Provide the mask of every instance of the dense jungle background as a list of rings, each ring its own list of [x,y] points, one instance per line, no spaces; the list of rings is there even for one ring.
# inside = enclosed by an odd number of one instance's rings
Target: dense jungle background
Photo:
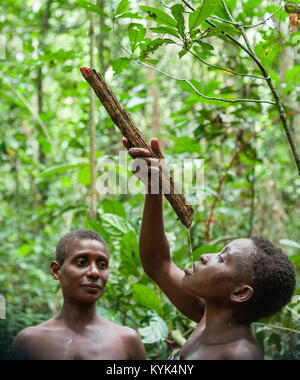
[[[264,236],[283,249],[297,268],[298,282],[293,300],[279,314],[253,324],[253,331],[267,359],[300,359],[300,353],[300,200],[300,177],[291,143],[300,151],[300,109],[299,105],[300,63],[299,1],[227,0],[211,0],[163,1],[155,0],[4,0],[0,6],[0,134],[0,238],[0,294],[6,305],[6,318],[0,321],[0,352],[5,356],[15,335],[25,327],[37,324],[58,313],[62,299],[58,284],[49,276],[49,264],[54,258],[55,248],[60,238],[71,229],[88,228],[96,230],[106,239],[111,253],[110,276],[106,292],[98,304],[100,314],[113,321],[135,328],[143,339],[149,359],[165,359],[188,338],[194,326],[176,310],[142,270],[138,255],[138,237],[144,198],[142,190],[136,194],[100,194],[96,179],[102,172],[105,159],[114,160],[118,172],[131,176],[129,155],[127,169],[119,166],[119,152],[126,152],[122,145],[120,133],[97,98],[91,94],[88,83],[81,76],[80,67],[94,67],[101,72],[148,141],[154,136],[160,139],[167,160],[204,159],[204,190],[190,230],[192,253],[187,232],[166,200],[165,205],[165,224],[174,262],[183,269],[205,252],[216,252],[236,237]],[[281,101],[287,116],[279,117]],[[271,88],[276,90],[280,100],[274,100]]]

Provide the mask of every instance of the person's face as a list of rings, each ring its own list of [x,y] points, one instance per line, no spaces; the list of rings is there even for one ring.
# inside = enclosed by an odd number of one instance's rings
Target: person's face
[[[103,295],[108,278],[109,253],[105,245],[98,241],[94,240],[75,240],[68,248],[68,252],[63,264],[60,266],[55,260],[51,265],[51,271],[53,278],[60,280],[64,298],[74,299],[85,302],[95,302]]]
[[[222,301],[226,302],[234,296],[234,292],[241,291],[243,286],[247,286],[247,290],[249,290],[247,285],[251,284],[252,273],[250,265],[248,263],[250,255],[255,248],[254,243],[249,239],[237,239],[228,244],[221,252],[213,254],[205,254],[201,256],[200,261],[194,263],[193,269],[185,269],[185,275],[182,281],[182,285],[188,292],[200,297],[207,299]]]

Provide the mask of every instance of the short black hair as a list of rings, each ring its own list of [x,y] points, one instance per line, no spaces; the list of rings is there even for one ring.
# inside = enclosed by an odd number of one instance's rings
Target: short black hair
[[[254,291],[253,295],[246,303],[245,318],[247,323],[251,323],[270,316],[280,311],[290,300],[294,292],[296,283],[296,275],[294,266],[283,251],[275,246],[268,240],[262,237],[251,237],[256,249],[250,256],[250,262],[253,273],[253,281],[251,285]]]
[[[61,265],[63,264],[68,252],[68,248],[69,244],[75,240],[95,240],[100,242],[108,249],[107,243],[105,241],[97,232],[91,230],[85,229],[78,229],[80,230],[75,230],[68,233],[61,238],[56,248],[56,261]]]

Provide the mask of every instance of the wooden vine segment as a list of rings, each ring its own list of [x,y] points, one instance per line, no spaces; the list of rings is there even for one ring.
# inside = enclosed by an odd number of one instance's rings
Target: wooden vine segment
[[[119,128],[123,136],[126,137],[131,146],[148,149],[152,158],[160,158],[152,149],[140,132],[126,109],[121,104],[105,81],[102,75],[94,69],[86,68],[85,67],[80,69],[84,79],[88,82],[103,105],[106,109],[115,125]],[[162,182],[162,188],[170,189],[169,193],[163,193],[175,211],[181,223],[189,229],[193,220],[194,210],[192,206],[185,197],[185,196],[177,191],[174,181],[166,167],[160,167],[160,175]]]

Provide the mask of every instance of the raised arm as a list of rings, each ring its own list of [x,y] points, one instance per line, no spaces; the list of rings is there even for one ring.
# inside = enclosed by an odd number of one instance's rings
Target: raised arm
[[[175,265],[171,258],[169,246],[164,230],[163,213],[163,202],[161,190],[159,194],[146,194],[143,216],[140,234],[140,239],[139,246],[141,262],[145,272],[151,279],[157,283],[162,290],[179,311],[189,318],[196,322],[200,322],[204,313],[204,301],[200,298],[191,295],[183,288],[181,283],[185,273]],[[142,158],[147,161],[149,168],[147,173],[141,171],[135,174],[146,184],[148,179],[148,173],[153,173],[151,179],[158,171],[158,161],[149,157],[149,151],[138,148],[129,148],[125,137],[123,141],[124,146],[128,149],[132,158]],[[160,150],[157,139],[151,139],[151,148],[161,157],[163,157]],[[150,192],[151,182],[148,182],[148,192]]]

